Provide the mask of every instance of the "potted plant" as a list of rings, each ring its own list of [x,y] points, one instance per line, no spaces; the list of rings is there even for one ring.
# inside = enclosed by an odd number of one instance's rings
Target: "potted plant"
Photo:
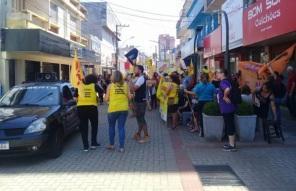
[[[253,107],[252,104],[246,103],[247,102],[242,102],[242,103],[238,105],[238,108],[235,116],[235,120],[237,133],[239,137],[240,141],[253,141],[255,137],[255,134],[257,117],[254,113]]]
[[[217,139],[221,141],[222,140],[224,124],[223,117],[221,116],[220,109],[218,103],[214,102],[210,102],[206,104],[205,104],[203,112],[203,120],[204,134],[205,138],[210,139]]]

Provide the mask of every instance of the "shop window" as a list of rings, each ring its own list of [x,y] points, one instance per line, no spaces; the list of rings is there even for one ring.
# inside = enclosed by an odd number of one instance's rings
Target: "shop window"
[[[61,65],[61,74],[62,80],[67,81],[69,81],[69,76],[70,66],[68,65]]]
[[[30,82],[31,81],[35,81],[36,79],[37,74],[40,73],[40,62],[32,61],[25,61],[26,65],[26,81]]]

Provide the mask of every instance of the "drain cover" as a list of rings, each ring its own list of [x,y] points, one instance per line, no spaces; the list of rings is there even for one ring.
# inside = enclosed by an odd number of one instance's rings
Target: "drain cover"
[[[231,167],[227,165],[196,165],[195,168],[199,175],[204,186],[245,186],[245,185],[242,180],[238,177]]]

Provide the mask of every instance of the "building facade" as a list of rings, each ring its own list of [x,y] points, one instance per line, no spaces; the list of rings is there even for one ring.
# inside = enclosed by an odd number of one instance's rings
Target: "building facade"
[[[175,39],[174,37],[167,34],[161,34],[158,39],[159,57],[159,61],[158,68],[162,66],[164,64],[172,65],[173,64],[172,55],[174,53],[175,45]]]
[[[4,91],[17,84],[27,81],[34,81],[38,73],[43,72],[55,72],[60,80],[69,80],[69,76],[70,66],[73,60],[74,49],[78,49],[78,54],[82,62],[87,62],[89,58],[94,58],[94,52],[90,51],[86,48],[88,44],[88,40],[81,34],[81,21],[85,20],[87,16],[87,10],[80,4],[80,0],[1,0],[1,9],[6,11],[1,11],[1,31],[0,76],[0,81]]]
[[[179,50],[181,53],[181,57],[187,66],[188,65],[193,62],[196,74],[201,68],[204,64],[204,40],[206,36],[217,29],[220,23],[220,18],[218,14],[213,14],[209,11],[215,10],[217,7],[221,6],[224,1],[218,0],[193,0],[191,1],[185,1],[179,21],[178,20],[176,28],[177,30],[177,36],[180,40]]]
[[[181,51],[183,60],[188,63],[188,57],[191,61],[195,57],[200,58],[194,61],[198,64],[199,59],[200,65],[207,65],[213,70],[227,66],[224,60],[224,55],[226,51],[226,28],[225,19],[221,12],[216,10],[222,10],[226,12],[229,22],[229,46],[230,66],[229,70],[232,72],[237,72],[239,62],[244,61],[253,61],[259,63],[265,63],[270,61],[275,58],[291,46],[296,43],[296,21],[293,14],[293,10],[295,10],[296,6],[294,2],[290,1],[242,0],[194,0],[185,2],[177,26],[177,36],[180,40],[179,50]],[[296,54],[289,62],[296,67]],[[189,21],[187,26],[184,21]],[[198,54],[194,57],[194,53]]]
[[[100,66],[99,73],[104,74],[112,73],[110,72],[115,69],[115,63],[116,41],[116,36],[115,32],[117,27],[115,26],[119,24],[119,21],[109,4],[106,2],[83,2],[82,5],[87,9],[88,15],[88,19],[82,22],[83,29],[83,33],[91,35],[99,39],[100,41]]]

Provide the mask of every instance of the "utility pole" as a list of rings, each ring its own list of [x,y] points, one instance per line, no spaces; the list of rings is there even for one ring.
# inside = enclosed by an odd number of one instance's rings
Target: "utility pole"
[[[118,30],[121,26],[121,28],[125,27],[129,27],[129,25],[127,25],[117,24],[116,26],[116,30],[115,34],[116,38],[116,46],[115,61],[115,66],[116,70],[120,69],[118,68],[119,62],[118,63],[119,52],[119,46],[118,48],[119,35]]]

